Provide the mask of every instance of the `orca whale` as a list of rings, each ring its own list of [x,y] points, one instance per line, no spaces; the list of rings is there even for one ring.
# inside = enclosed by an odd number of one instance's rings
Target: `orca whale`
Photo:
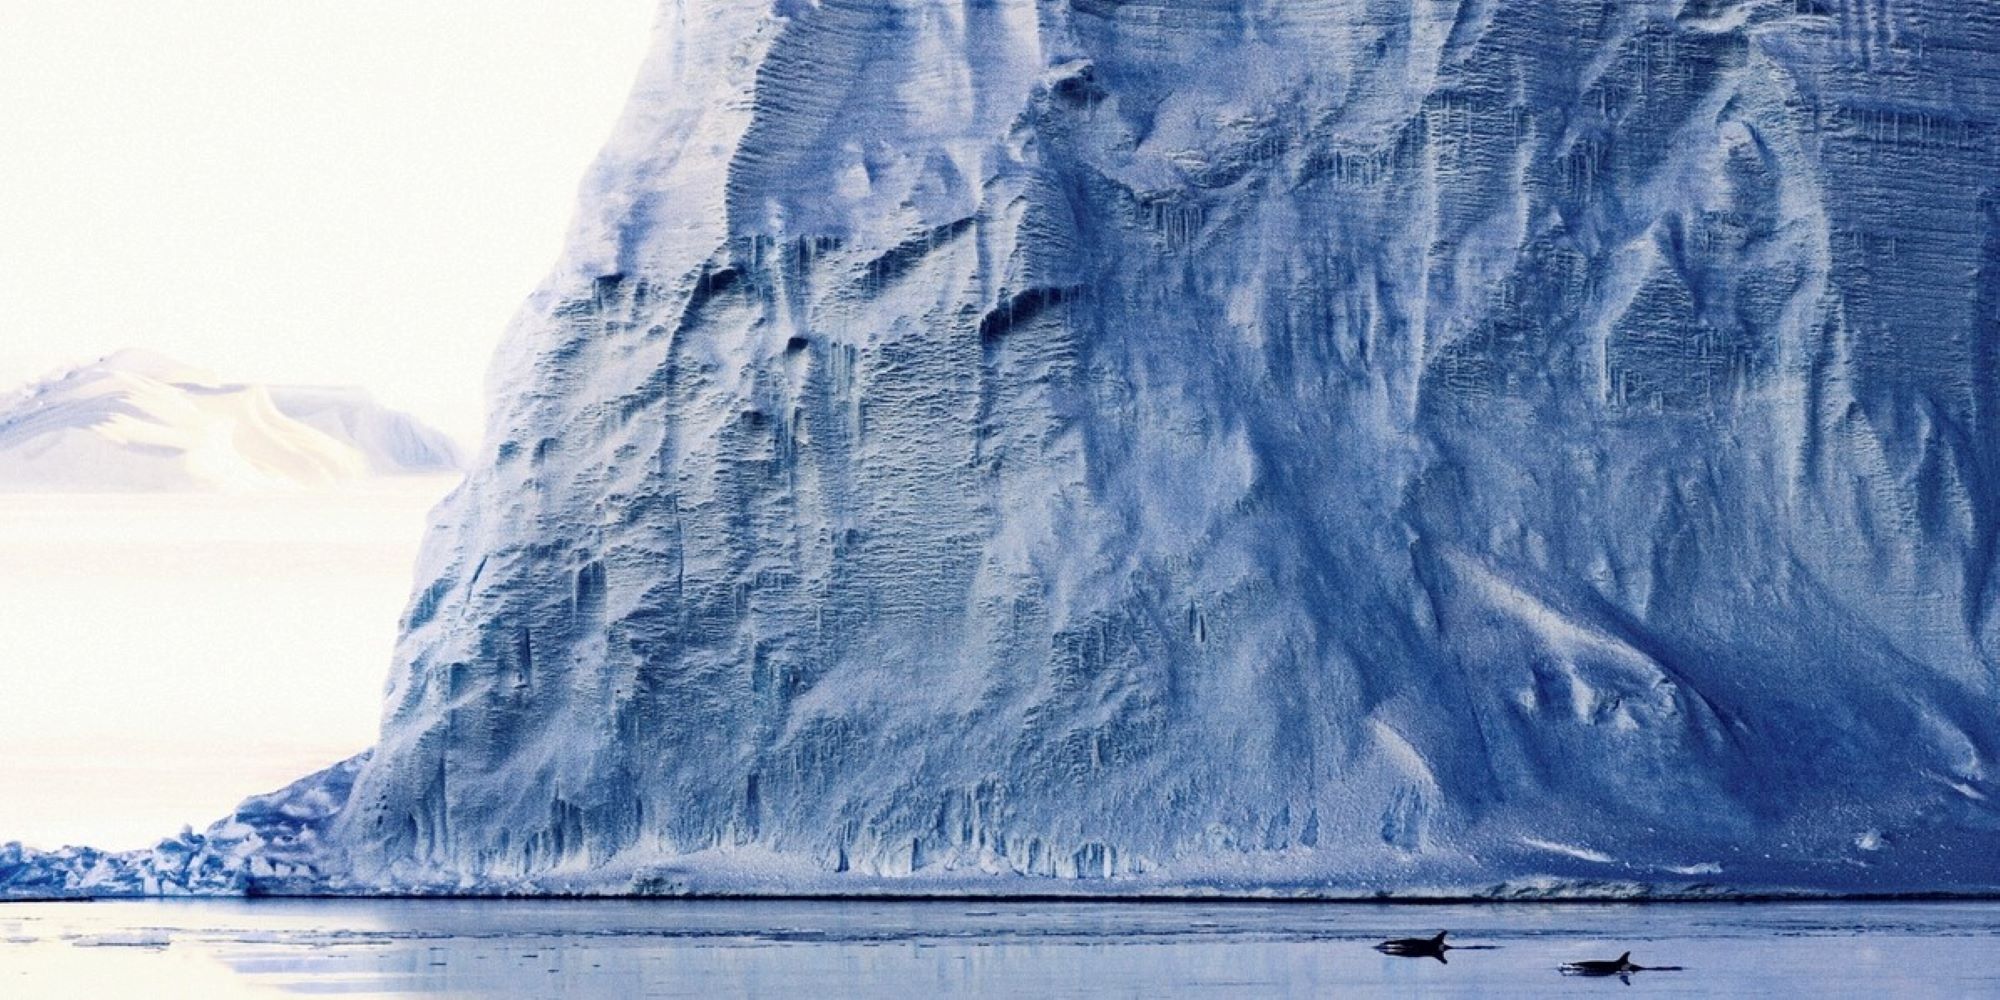
[[[1432,938],[1403,938],[1387,940],[1375,946],[1375,950],[1391,956],[1419,958],[1427,957],[1434,958],[1442,963],[1446,963],[1444,952],[1455,947],[1445,942],[1447,931],[1440,931]]]
[[[1630,961],[1630,952],[1628,951],[1615,960],[1609,961],[1598,960],[1569,962],[1560,967],[1563,974],[1586,976],[1607,976],[1627,974],[1634,971],[1640,971],[1644,968]]]
[[[1641,966],[1631,961],[1631,953],[1627,951],[1614,961],[1594,960],[1570,962],[1562,965],[1559,970],[1564,975],[1592,977],[1618,976],[1623,980],[1632,973],[1644,971],[1681,971],[1679,966]]]

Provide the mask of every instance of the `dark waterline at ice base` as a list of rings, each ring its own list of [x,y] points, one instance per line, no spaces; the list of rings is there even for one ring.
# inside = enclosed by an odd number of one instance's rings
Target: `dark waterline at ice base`
[[[952,902],[638,901],[201,900],[0,906],[0,996],[533,996],[614,997],[1023,995],[1048,997],[1165,996],[1582,996],[1610,990],[1621,996],[1967,996],[2000,994],[2000,904],[1984,902],[1627,905],[1077,904]],[[1370,947],[1385,937],[1441,930],[1465,947],[1442,962],[1381,956]],[[1596,980],[1559,974],[1563,961],[1615,958],[1628,949],[1639,965],[1685,967]]]

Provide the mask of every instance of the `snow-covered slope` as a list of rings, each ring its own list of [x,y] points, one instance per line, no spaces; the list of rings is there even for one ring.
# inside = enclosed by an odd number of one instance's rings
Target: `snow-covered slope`
[[[128,350],[40,381],[0,401],[0,492],[201,490],[244,491],[309,488],[378,475],[452,472],[462,465],[455,443],[411,416],[385,408],[359,389],[259,385],[227,382],[149,352]]]
[[[465,462],[458,446],[450,437],[409,415],[380,405],[364,388],[335,386],[270,386],[269,391],[273,404],[281,413],[361,452],[371,475],[421,474],[460,470]]]
[[[408,619],[382,741],[340,822],[361,880],[480,888],[526,884],[692,891],[739,887],[1133,891],[1177,887],[1423,893],[1586,885],[1893,890],[2000,887],[2000,576],[2000,138],[2000,9],[1980,0],[1890,3],[1029,0],[672,1],[624,124],[590,177],[568,255],[519,320],[497,368],[496,432],[469,483],[442,512]]]
[[[461,890],[1502,893],[2000,889],[2000,574],[2000,60],[2000,9],[1985,0],[1440,0],[760,0],[670,0],[627,116],[588,180],[567,256],[522,313],[496,366],[493,432],[468,482],[441,511],[408,613],[381,741],[334,826],[347,886]]]

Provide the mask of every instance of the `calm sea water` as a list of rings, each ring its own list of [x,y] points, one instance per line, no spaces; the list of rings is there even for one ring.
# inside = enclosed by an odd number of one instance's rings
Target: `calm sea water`
[[[1052,904],[816,902],[271,901],[0,904],[0,997],[447,996],[451,997],[992,996],[1090,997],[1407,996],[1429,997],[1700,996],[2000,996],[2000,903],[1385,906],[1342,904]],[[1426,934],[1448,928],[1459,944],[1489,947],[1453,952],[1448,963],[1381,956],[1369,947],[1384,936]],[[1565,960],[1615,957],[1628,949],[1639,964],[1683,966],[1683,971],[1638,973],[1625,982],[1564,977],[1556,969]]]

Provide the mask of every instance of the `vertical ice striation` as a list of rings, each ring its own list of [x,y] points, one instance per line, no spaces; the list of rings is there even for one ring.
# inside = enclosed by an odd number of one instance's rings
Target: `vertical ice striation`
[[[438,517],[391,685],[384,734],[339,823],[360,878],[453,887],[1134,889],[1526,891],[1592,885],[1918,889],[1998,886],[2000,417],[2000,5],[1972,0],[669,0],[626,118],[587,181],[567,256],[519,317],[495,370],[493,429],[477,471]]]

